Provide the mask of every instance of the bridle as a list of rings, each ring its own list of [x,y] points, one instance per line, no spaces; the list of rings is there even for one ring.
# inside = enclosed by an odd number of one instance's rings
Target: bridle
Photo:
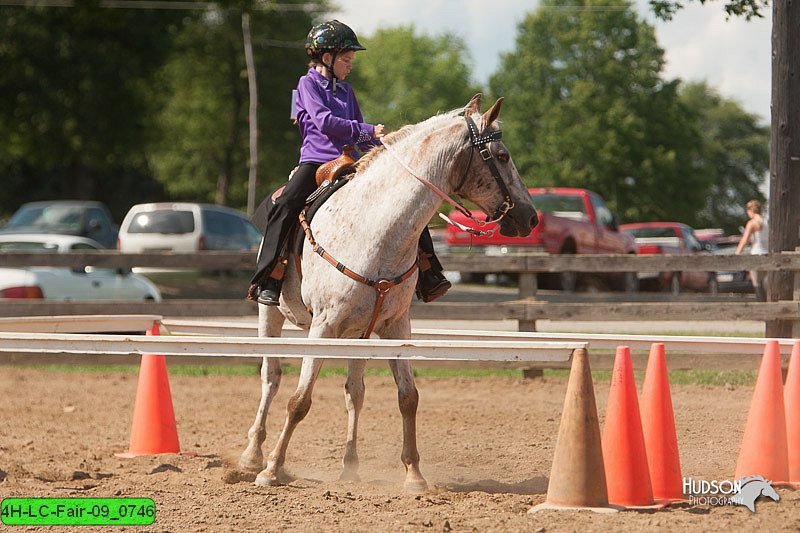
[[[383,143],[384,148],[414,177],[468,218],[481,227],[487,224],[499,222],[514,206],[510,193],[498,170],[488,143],[500,141],[502,134],[501,129],[485,133],[487,128],[480,132],[472,118],[464,114],[465,120],[468,130],[471,147],[467,168],[454,189],[454,194],[458,194],[467,179],[471,165],[474,151],[478,151],[482,159],[488,167],[504,198],[495,210],[483,220],[478,219],[461,203],[452,198],[428,180],[424,179],[396,154],[390,144]],[[440,212],[440,216],[448,222],[474,235],[491,235],[495,230],[487,231],[468,227],[453,221]]]
[[[459,181],[454,190],[454,194],[458,194],[465,182],[472,162],[474,151],[477,150],[481,156],[482,160],[486,163],[498,187],[504,196],[504,199],[491,215],[488,215],[484,223],[489,223],[498,222],[509,211],[515,206],[507,186],[501,177],[494,160],[494,156],[488,146],[489,143],[500,141],[502,137],[502,130],[496,130],[485,135],[485,129],[479,133],[476,124],[466,113],[464,117],[468,128],[470,137],[470,143],[475,150],[471,150],[467,167],[462,177]]]

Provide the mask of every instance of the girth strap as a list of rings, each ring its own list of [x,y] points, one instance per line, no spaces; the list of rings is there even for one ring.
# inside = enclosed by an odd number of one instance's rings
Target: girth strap
[[[305,216],[305,208],[299,215],[299,220],[307,239],[311,245],[313,251],[332,265],[338,270],[353,280],[372,287],[376,292],[377,299],[368,327],[361,337],[363,339],[369,338],[373,330],[380,310],[386,295],[392,287],[400,284],[410,278],[419,265],[416,259],[409,269],[401,275],[392,278],[375,280],[364,276],[350,269],[330,255],[326,250],[315,241],[313,234]]]

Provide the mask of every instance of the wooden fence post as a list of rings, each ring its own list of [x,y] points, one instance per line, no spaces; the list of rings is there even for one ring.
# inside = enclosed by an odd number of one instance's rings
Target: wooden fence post
[[[781,292],[777,284],[784,280],[788,280],[790,275],[792,282],[792,301],[796,302],[800,300],[800,271],[789,272],[775,271],[769,271],[765,277],[767,284],[766,288],[768,301],[773,301]],[[795,319],[789,320],[767,320],[765,323],[765,336],[771,338],[800,338],[800,320]],[[800,252],[800,247],[796,247],[794,252]]]
[[[519,299],[535,299],[538,290],[537,273],[535,272],[520,272],[519,274],[518,291]],[[536,330],[535,320],[519,319],[518,322],[518,331],[523,332],[535,332]]]

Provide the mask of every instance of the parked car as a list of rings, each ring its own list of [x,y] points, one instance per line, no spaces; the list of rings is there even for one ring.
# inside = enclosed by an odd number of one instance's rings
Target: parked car
[[[694,229],[685,224],[673,222],[643,222],[620,225],[620,229],[634,237],[638,246],[638,254],[707,254],[711,251],[703,246],[695,234]],[[668,271],[661,272],[639,272],[639,280],[642,287],[650,287],[677,295],[686,289],[717,294],[718,290],[718,283],[715,272],[697,271],[674,272]]]
[[[23,233],[72,235],[85,237],[99,243],[106,248],[115,248],[117,239],[118,227],[114,222],[110,212],[105,204],[95,201],[58,200],[32,202],[24,204],[15,212],[4,227],[0,230],[0,234],[6,233],[15,234]]]
[[[455,226],[448,226],[445,242],[451,252],[471,250],[488,255],[529,251],[538,251],[553,254],[636,254],[635,240],[629,235],[619,231],[617,218],[598,194],[592,191],[576,188],[530,188],[530,193],[539,218],[539,223],[527,237],[505,237],[497,231],[490,235],[475,237]],[[564,272],[557,275],[540,275],[540,286],[557,288],[568,291],[575,290],[578,281],[576,272]],[[635,272],[607,276],[618,288],[630,292],[638,291],[638,280]],[[453,221],[471,227],[471,221],[457,211],[451,217]],[[487,230],[497,229],[497,224],[486,225]],[[476,218],[486,217],[484,213],[474,212]]]
[[[208,250],[250,250],[257,249],[261,240],[261,233],[241,212],[227,207],[210,204],[177,202],[175,203],[151,203],[134,205],[126,215],[120,227],[118,246],[120,251],[128,253],[137,253],[158,251],[193,252]]]
[[[717,279],[720,292],[755,293],[751,280],[750,273],[748,270],[725,270],[717,272]],[[716,255],[726,255],[730,256],[734,255],[738,245],[739,240],[741,236],[720,238],[710,252]],[[749,255],[750,249],[749,245],[742,250],[742,255]]]
[[[144,300],[161,301],[162,297],[158,288],[146,278],[134,273],[129,269],[96,268],[89,266],[84,268],[42,267],[33,266],[25,268],[0,268],[0,298],[40,298],[56,300]],[[98,250],[104,248],[98,243],[86,238],[71,235],[31,234],[0,234],[0,253],[15,251],[53,253]]]

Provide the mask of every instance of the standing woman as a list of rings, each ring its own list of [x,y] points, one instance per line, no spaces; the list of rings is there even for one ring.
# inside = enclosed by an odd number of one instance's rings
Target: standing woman
[[[279,197],[268,213],[267,224],[258,257],[257,270],[251,281],[247,297],[265,305],[278,305],[283,277],[283,264],[279,255],[307,199],[316,189],[315,173],[322,164],[337,158],[346,145],[357,145],[362,152],[371,148],[387,133],[384,125],[365,123],[354,92],[350,85],[343,81],[352,70],[354,53],[364,49],[352,29],[337,20],[331,20],[312,27],[306,41],[306,53],[311,59],[308,72],[299,79],[296,94],[297,121],[302,139],[299,164]],[[428,259],[420,263],[432,266],[420,273],[417,288],[418,297],[427,302],[444,294],[451,286],[443,275],[441,266],[433,253],[433,243],[426,227],[420,238],[420,255]]]
[[[750,200],[746,205],[747,214],[749,219],[745,226],[743,234],[737,247],[736,254],[741,254],[747,244],[751,241],[750,255],[763,255],[769,253],[768,244],[768,229],[766,220],[762,217],[762,208],[761,203],[757,200]],[[764,272],[750,271],[751,280],[753,284],[756,296],[759,301],[766,301],[766,290],[765,285],[766,277]]]

